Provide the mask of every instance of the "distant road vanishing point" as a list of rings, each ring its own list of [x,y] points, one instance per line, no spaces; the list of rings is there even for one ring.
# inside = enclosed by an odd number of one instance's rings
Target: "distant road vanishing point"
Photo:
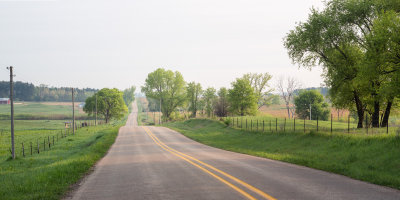
[[[66,199],[116,199],[120,200],[129,199],[153,199],[157,200],[180,199],[219,199],[224,200],[247,199],[303,199],[307,200],[318,199],[347,199],[351,200],[364,199],[400,200],[400,191],[355,180],[343,176],[282,162],[221,150],[198,143],[176,132],[164,127],[146,127],[137,125],[137,109],[136,102],[133,103],[133,112],[129,115],[126,125],[120,129],[118,137],[106,156],[95,166],[94,172],[86,177],[75,191]]]

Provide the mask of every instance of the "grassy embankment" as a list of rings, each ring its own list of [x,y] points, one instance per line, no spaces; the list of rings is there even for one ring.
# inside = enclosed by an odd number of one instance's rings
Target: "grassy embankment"
[[[25,154],[29,154],[24,158],[20,153],[20,144],[17,144],[17,160],[10,159],[10,155],[7,151],[0,153],[0,182],[2,183],[0,189],[0,195],[1,199],[60,199],[68,189],[71,184],[75,183],[108,151],[109,147],[113,144],[118,133],[119,127],[125,123],[126,119],[106,125],[102,125],[95,127],[87,127],[79,129],[75,135],[70,135],[55,142],[50,149],[43,150],[43,144],[40,144],[40,154],[35,153],[31,156],[26,144]],[[47,133],[43,130],[19,130],[15,133],[21,138],[27,139],[31,138],[35,138]],[[25,127],[34,124],[34,126],[42,126],[39,121],[17,121],[20,125],[15,127]],[[55,123],[54,128],[59,127],[59,123]],[[50,129],[52,120],[48,124]]]
[[[395,135],[395,133],[374,135],[356,134],[345,134],[338,132],[330,134],[312,131],[294,133],[289,131],[284,132],[253,132],[227,127],[224,123],[216,121],[204,119],[194,119],[182,122],[172,122],[163,125],[180,132],[190,138],[207,145],[236,152],[292,163],[348,176],[356,179],[400,189],[400,137]]]

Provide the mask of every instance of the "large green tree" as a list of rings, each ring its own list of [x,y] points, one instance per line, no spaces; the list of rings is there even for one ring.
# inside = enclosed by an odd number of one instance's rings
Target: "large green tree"
[[[389,48],[378,48],[380,39],[373,34],[375,27],[376,21],[382,18],[379,13],[386,12],[392,10],[398,16],[399,1],[368,0],[332,0],[326,2],[326,8],[321,11],[313,9],[307,21],[300,24],[285,37],[285,46],[288,50],[289,54],[293,61],[305,67],[310,68],[318,64],[323,66],[326,85],[331,87],[330,94],[333,104],[337,107],[343,107],[348,109],[357,111],[359,122],[357,127],[362,127],[365,110],[372,114],[372,126],[379,126],[379,115],[382,110],[390,111],[391,103],[394,95],[382,92],[382,88],[392,84],[397,79],[388,79],[388,74],[393,73],[385,67],[383,58],[379,55],[390,50]],[[383,123],[387,122],[388,118],[383,118]],[[382,105],[386,105],[386,109],[381,109]]]
[[[222,117],[226,117],[228,113],[228,106],[229,108],[228,99],[228,90],[224,87],[222,87],[218,92],[218,98],[214,104],[214,109],[217,116]]]
[[[315,90],[310,90],[308,91],[301,91],[298,96],[295,97],[294,101],[296,108],[296,113],[298,117],[304,119],[309,118],[310,120],[310,111],[311,113],[311,119],[328,120],[330,112],[328,104],[324,101],[324,98],[322,94]]]
[[[257,96],[254,91],[250,83],[247,79],[242,79],[239,78],[235,80],[237,81],[232,82],[232,89],[228,89],[228,98],[230,105],[231,112],[238,114],[242,116],[247,115],[252,115],[256,114],[257,110]]]
[[[205,105],[205,109],[207,113],[208,117],[210,117],[212,115],[214,107],[214,104],[217,97],[216,94],[216,89],[209,87],[204,91],[203,100]]]
[[[195,118],[198,110],[201,109],[199,101],[203,93],[202,87],[201,87],[200,83],[191,82],[190,84],[189,82],[186,88],[187,97],[189,102],[189,110],[192,114],[190,116]]]
[[[87,114],[94,115],[96,112],[96,95],[97,97],[97,113],[103,116],[107,124],[111,119],[120,119],[126,114],[128,110],[123,98],[123,92],[116,89],[103,88],[92,96],[86,99],[84,108],[83,109]]]
[[[186,84],[180,72],[176,71],[174,72],[170,70],[166,70],[162,68],[159,68],[153,72],[149,73],[145,81],[145,85],[142,87],[141,91],[146,94],[146,97],[156,99],[161,102],[161,109],[164,119],[171,119],[171,114],[175,111],[177,107],[182,106],[186,99],[185,83]]]
[[[258,108],[261,108],[262,106],[270,104],[272,100],[270,93],[274,90],[270,88],[269,87],[269,82],[273,76],[266,72],[267,73],[250,73],[244,74],[242,78],[248,80],[253,88],[256,95]]]

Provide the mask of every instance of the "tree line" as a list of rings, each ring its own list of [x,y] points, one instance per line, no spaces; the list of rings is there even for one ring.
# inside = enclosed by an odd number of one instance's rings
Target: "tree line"
[[[189,111],[191,117],[195,117],[199,112],[203,112],[209,116],[215,115],[222,117],[227,116],[228,113],[238,115],[254,115],[261,106],[273,104],[279,104],[279,96],[272,94],[272,90],[269,85],[272,76],[267,73],[248,73],[237,79],[231,83],[232,88],[226,88],[224,87],[217,89],[210,87],[203,89],[200,83],[192,82],[186,83],[181,73],[177,71],[173,71],[160,68],[153,72],[149,73],[144,86],[140,89],[146,96],[149,102],[149,107],[150,111],[159,111],[161,106],[161,110],[164,120],[168,120],[173,119],[173,113],[180,110]]]
[[[400,92],[400,2],[396,0],[330,0],[325,2],[325,6],[323,10],[312,9],[307,21],[298,23],[296,27],[288,33],[284,40],[284,44],[292,61],[303,67],[310,69],[317,65],[323,66],[325,83],[330,89],[330,100],[335,107],[347,109],[356,113],[358,117],[358,128],[362,128],[365,117],[369,116],[373,127],[383,127],[387,125],[392,108],[397,104]]]
[[[38,86],[33,85],[32,83],[20,82],[19,81],[14,83],[14,97],[16,101],[47,101],[66,102],[71,101],[72,97],[71,88],[67,87],[50,87],[46,85],[42,84]],[[98,91],[97,89],[87,88],[82,89],[74,89],[75,101],[83,102],[90,96],[91,96]],[[10,85],[8,81],[0,81],[0,98],[5,98],[9,97],[10,91]]]

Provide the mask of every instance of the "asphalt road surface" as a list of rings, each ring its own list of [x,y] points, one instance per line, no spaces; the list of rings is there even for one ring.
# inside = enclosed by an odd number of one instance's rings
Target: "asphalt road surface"
[[[137,108],[135,103],[133,111],[129,117],[126,126],[121,128],[115,143],[104,158],[97,164],[92,174],[85,178],[69,199],[156,199],[221,199],[225,200],[246,199],[303,199],[307,200],[318,199],[347,199],[351,200],[362,199],[386,200],[395,199],[400,200],[400,191],[351,179],[343,176],[272,160],[230,152],[210,147],[196,142],[187,138],[179,133],[163,127],[143,127],[137,126]]]

